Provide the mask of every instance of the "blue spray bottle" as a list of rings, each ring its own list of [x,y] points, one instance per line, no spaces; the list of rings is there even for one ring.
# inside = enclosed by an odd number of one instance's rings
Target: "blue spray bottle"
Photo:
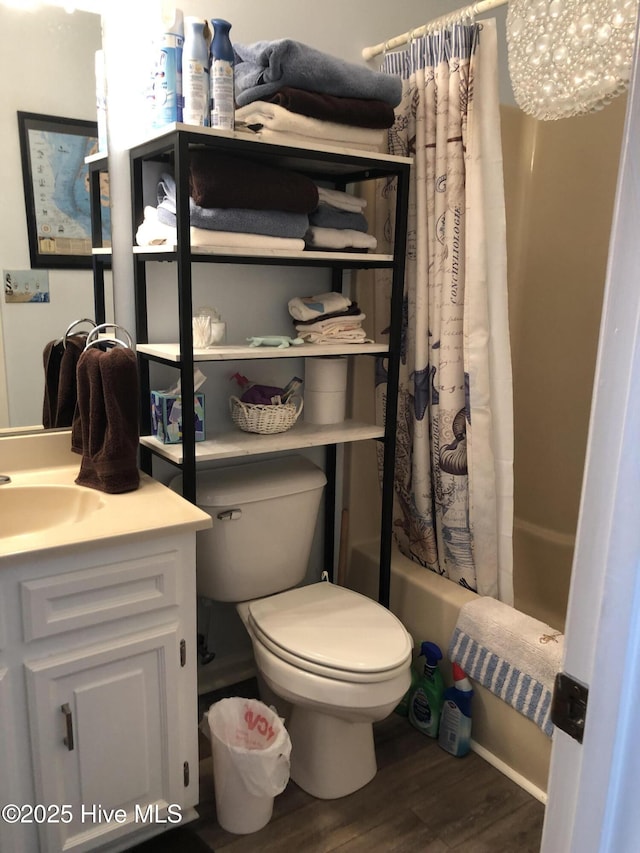
[[[419,676],[409,700],[409,720],[418,730],[431,737],[437,738],[444,691],[444,683],[437,662],[442,659],[442,652],[436,644],[431,642],[422,642],[421,647],[421,654],[425,659],[423,675]]]
[[[233,130],[235,113],[234,84],[234,53],[229,34],[232,25],[225,20],[216,18],[211,20],[213,35],[210,48],[210,127],[215,128]]]
[[[461,757],[467,754],[470,749],[471,717],[471,703],[473,695],[473,690],[470,682],[465,673],[457,663],[453,663],[453,672],[454,684],[444,692],[444,700],[440,724],[439,745],[445,750],[455,756]]]

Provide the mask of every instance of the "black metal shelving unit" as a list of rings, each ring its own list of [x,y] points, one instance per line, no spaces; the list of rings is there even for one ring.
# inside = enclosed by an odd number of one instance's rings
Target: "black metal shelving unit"
[[[111,254],[103,244],[103,227],[101,197],[101,174],[109,174],[108,158],[105,154],[90,158],[87,162],[89,177],[90,209],[91,219],[92,246],[93,250],[92,259],[92,265],[94,285],[94,304],[95,320],[98,325],[106,322],[106,308],[104,275],[105,269],[111,269]]]
[[[368,436],[366,428],[350,432],[334,428],[298,438],[297,427],[287,433],[284,446],[280,438],[275,450],[324,445],[327,483],[325,498],[325,559],[330,575],[334,560],[334,523],[336,504],[336,444],[371,437],[384,442],[383,460],[379,602],[389,606],[391,539],[398,381],[409,184],[410,159],[321,146],[307,148],[269,143],[244,134],[175,125],[130,150],[134,234],[143,219],[144,201],[143,187],[145,163],[162,163],[172,169],[176,182],[177,204],[177,245],[163,249],[134,247],[135,314],[141,389],[141,433],[151,434],[150,393],[150,361],[169,364],[180,371],[182,399],[193,399],[192,263],[251,264],[330,268],[332,290],[341,292],[344,270],[387,267],[392,272],[391,319],[388,345],[373,347],[370,353],[384,353],[388,359],[387,403],[384,429]],[[343,191],[351,184],[383,178],[398,180],[393,255],[352,252],[307,251],[275,253],[191,249],[189,226],[189,154],[192,149],[204,147],[299,172]],[[149,344],[147,312],[147,264],[167,260],[177,265],[179,345],[164,353],[162,345]],[[141,468],[152,474],[154,456],[161,456],[183,471],[183,497],[195,503],[197,459],[231,458],[233,454],[204,455],[196,449],[194,408],[184,405],[182,412],[183,443],[170,454],[164,446],[142,437]],[[274,450],[273,436],[258,436],[250,454],[270,453]],[[307,347],[303,353],[296,351],[296,357],[328,355],[330,349]],[[256,351],[240,353],[230,348],[228,358],[256,358]],[[214,357],[199,356],[195,360],[225,360],[219,348]],[[283,351],[273,350],[259,357],[282,357]],[[369,351],[346,346],[342,354]]]

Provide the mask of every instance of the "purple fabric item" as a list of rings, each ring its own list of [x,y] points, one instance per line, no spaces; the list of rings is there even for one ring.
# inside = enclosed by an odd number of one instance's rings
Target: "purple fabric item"
[[[285,391],[281,388],[257,384],[251,386],[248,390],[243,393],[241,397],[241,401],[250,404],[272,405],[272,397],[281,397]]]

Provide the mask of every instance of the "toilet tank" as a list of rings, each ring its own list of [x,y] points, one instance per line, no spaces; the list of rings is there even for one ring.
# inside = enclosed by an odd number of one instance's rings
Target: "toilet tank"
[[[196,570],[198,595],[219,601],[238,602],[269,595],[295,586],[305,578],[323,490],[326,480],[324,472],[304,457],[289,456],[276,459],[199,472],[196,481],[196,504],[213,517],[213,527],[197,533],[196,541],[197,553]],[[180,491],[180,478],[176,478],[170,485]]]

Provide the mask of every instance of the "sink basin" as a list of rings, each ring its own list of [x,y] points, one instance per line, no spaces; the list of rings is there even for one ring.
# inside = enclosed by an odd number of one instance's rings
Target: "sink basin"
[[[0,486],[0,537],[8,537],[39,532],[56,526],[79,523],[84,520],[98,509],[103,504],[99,492],[73,485],[7,485]]]

